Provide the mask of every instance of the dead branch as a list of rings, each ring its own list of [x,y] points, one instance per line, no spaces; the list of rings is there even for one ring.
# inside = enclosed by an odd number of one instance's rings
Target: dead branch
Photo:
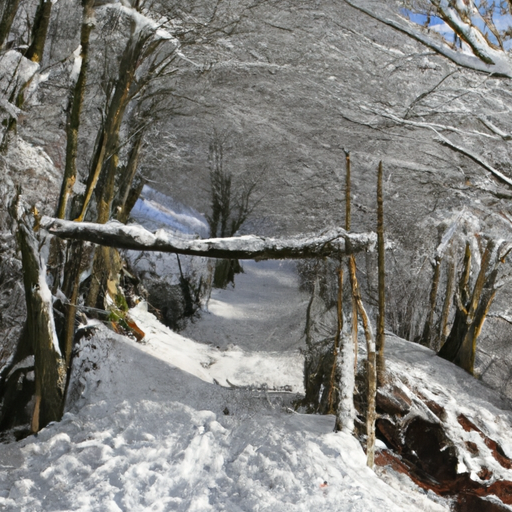
[[[376,233],[349,233],[342,229],[335,229],[317,236],[306,236],[284,239],[269,238],[252,235],[239,237],[204,239],[191,239],[181,238],[163,230],[153,233],[136,224],[127,225],[114,221],[102,224],[61,220],[44,216],[41,221],[41,227],[57,237],[93,242],[100,245],[125,249],[166,252],[180,254],[216,258],[261,259],[308,258],[345,254],[349,243],[351,253],[373,250],[376,242]]]

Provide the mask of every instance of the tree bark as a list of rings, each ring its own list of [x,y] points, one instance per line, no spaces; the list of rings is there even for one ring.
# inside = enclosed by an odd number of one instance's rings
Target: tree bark
[[[356,274],[356,266],[354,257],[350,255],[349,262],[349,270],[352,293],[360,316],[363,324],[367,347],[367,412],[366,420],[367,442],[367,465],[372,469],[374,465],[375,451],[375,432],[376,410],[377,369],[376,366],[376,352],[375,343],[370,322],[362,301]]]
[[[180,238],[162,230],[152,233],[138,225],[124,225],[116,221],[112,221],[106,224],[100,224],[84,222],[80,223],[52,218],[44,216],[41,220],[41,226],[52,234],[63,238],[87,241],[106,246],[133,250],[156,251],[215,258],[258,259],[279,259],[310,258],[346,254],[346,242],[350,243],[352,253],[373,250],[376,240],[375,233],[348,233],[342,229],[333,230],[318,236],[308,236],[284,239],[275,239],[251,235],[249,236],[209,239],[190,239]]]
[[[66,218],[66,211],[69,198],[76,180],[77,171],[76,164],[78,149],[78,135],[80,123],[80,116],[84,99],[89,61],[89,44],[90,34],[93,28],[92,20],[94,0],[83,0],[83,15],[80,40],[81,48],[80,56],[82,60],[79,75],[71,93],[70,104],[70,109],[68,114],[66,156],[64,175],[56,215],[56,217],[62,219]]]
[[[10,32],[11,27],[17,12],[21,0],[6,0],[3,11],[2,16],[0,20],[0,50],[2,50],[4,44]]]
[[[448,323],[453,295],[453,290],[455,279],[455,261],[451,256],[448,271],[444,301],[439,328],[439,340],[435,349],[438,350],[443,346],[446,341],[449,331]]]
[[[32,431],[36,432],[52,421],[59,421],[62,415],[66,377],[65,363],[61,353],[55,328],[51,293],[46,283],[46,270],[44,262],[40,258],[37,242],[32,233],[26,225],[19,222],[19,241],[22,254],[24,281],[27,309],[27,325],[35,360],[36,402],[32,422]]]
[[[40,3],[37,9],[32,29],[32,41],[25,55],[26,58],[38,63],[41,62],[43,55],[46,41],[52,6],[52,0],[40,0]]]
[[[377,194],[377,232],[378,272],[378,307],[377,330],[376,342],[377,358],[377,378],[379,385],[383,385],[386,381],[386,373],[384,349],[385,347],[385,254],[384,228],[383,190],[383,169],[381,160],[378,167]]]
[[[65,307],[65,321],[62,335],[64,351],[64,358],[68,372],[70,369],[75,329],[76,307],[78,298],[79,288],[79,280],[82,267],[82,260],[83,242],[79,241],[73,241],[68,245],[67,252],[67,257],[63,287],[63,293],[68,299],[68,303]]]
[[[454,322],[449,335],[438,355],[456,364],[473,375],[477,340],[488,312],[496,294],[499,265],[511,248],[505,247],[507,251],[504,256],[500,256],[500,251],[493,240],[489,240],[482,256],[479,273],[470,296],[468,286],[471,255],[467,244],[464,265],[464,269],[460,280],[458,297]]]
[[[125,171],[123,173],[123,181],[120,183],[118,195],[113,207],[117,220],[126,224],[130,212],[135,203],[131,204],[129,200],[132,190],[132,184],[135,178],[139,163],[143,141],[143,132],[141,129],[135,137],[130,153]],[[140,195],[144,183],[141,179],[139,183],[140,188],[138,195]]]
[[[431,340],[434,322],[434,318],[437,301],[438,288],[440,279],[441,261],[442,261],[440,257],[436,257],[433,265],[434,271],[429,299],[429,308],[420,340],[421,345],[431,348]]]
[[[345,191],[345,200],[346,204],[345,215],[345,230],[350,233],[351,225],[351,164],[350,151],[344,150],[346,158],[346,168]],[[357,305],[354,296],[351,295],[352,299],[351,332],[354,354],[354,372],[357,371],[358,351],[358,332]]]
[[[335,380],[336,372],[338,365],[338,359],[339,349],[343,325],[342,299],[343,297],[343,270],[341,266],[338,269],[338,283],[337,306],[337,326],[333,348],[333,362],[329,382],[329,386],[327,398],[328,408],[328,414],[335,414],[335,391],[337,387]],[[337,425],[340,430],[342,425]]]

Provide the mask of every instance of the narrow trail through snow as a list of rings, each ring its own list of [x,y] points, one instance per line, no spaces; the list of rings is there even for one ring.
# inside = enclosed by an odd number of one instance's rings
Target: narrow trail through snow
[[[0,445],[0,509],[10,512],[136,512],[140,511],[183,512],[380,512],[447,511],[443,505],[431,502],[425,495],[386,484],[367,467],[363,450],[354,437],[333,431],[334,417],[290,413],[287,395],[245,388],[232,389],[212,383],[227,378],[253,384],[302,380],[302,357],[298,352],[308,298],[299,292],[291,264],[246,264],[246,274],[238,276],[235,290],[217,291],[211,301],[211,312],[186,331],[203,344],[169,331],[141,306],[132,312],[148,335],[145,345],[113,333],[101,325],[89,330],[93,334],[83,337],[77,349],[67,409],[61,422],[49,425],[38,434],[18,442]]]
[[[209,302],[208,313],[204,313],[200,320],[189,325],[183,333],[187,337],[223,348],[233,344],[245,350],[260,351],[276,351],[295,350],[304,345],[304,329],[309,295],[300,291],[295,261],[243,261],[244,272],[235,276],[235,287],[230,286],[225,290],[214,290]]]

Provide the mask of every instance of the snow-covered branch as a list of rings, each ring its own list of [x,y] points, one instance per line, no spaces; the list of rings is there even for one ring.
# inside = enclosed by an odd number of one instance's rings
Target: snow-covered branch
[[[445,137],[436,132],[438,136],[440,143],[468,157],[495,176],[499,180],[507,185],[512,186],[512,179],[506,176],[502,173],[493,167],[487,162],[482,158],[467,149],[462,147],[455,144]]]
[[[482,42],[475,33],[477,29],[472,26],[462,27],[462,20],[456,25],[464,29],[466,35],[475,45],[479,44],[478,53],[472,55],[454,50],[447,45],[424,32],[419,26],[415,26],[405,20],[391,19],[382,15],[378,14],[365,6],[364,0],[342,0],[352,7],[366,14],[374,19],[391,27],[405,34],[421,43],[454,62],[454,63],[463,67],[504,77],[512,78],[512,62],[505,53],[489,48],[491,47],[484,48]],[[481,55],[486,57],[483,61]]]
[[[51,234],[64,238],[81,240],[112,247],[136,250],[168,252],[179,254],[217,258],[252,259],[274,259],[320,257],[332,255],[345,254],[349,251],[354,252],[373,250],[376,242],[376,233],[349,233],[342,229],[336,229],[317,235],[278,239],[251,235],[238,237],[205,239],[182,239],[162,229],[153,234],[137,224],[125,225],[115,221],[102,224],[66,221],[48,217],[42,217],[41,226]]]

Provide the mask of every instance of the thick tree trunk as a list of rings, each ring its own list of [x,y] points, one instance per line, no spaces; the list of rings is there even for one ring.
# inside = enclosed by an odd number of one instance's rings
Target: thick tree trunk
[[[26,58],[38,63],[41,62],[43,55],[46,41],[52,6],[53,5],[52,0],[41,0],[37,10],[32,29],[32,41],[28,49],[25,54]]]
[[[346,253],[346,244],[350,243],[352,253],[373,250],[377,236],[373,233],[353,234],[341,229],[333,230],[318,236],[307,236],[284,239],[266,238],[252,235],[248,236],[210,239],[186,239],[177,237],[168,232],[158,231],[154,234],[138,225],[124,225],[116,221],[105,224],[65,221],[44,216],[41,220],[41,226],[52,234],[64,238],[88,241],[101,245],[112,247],[137,250],[166,252],[196,256],[217,258],[256,259],[284,259],[324,257],[333,255],[338,256]]]
[[[36,402],[32,422],[32,431],[36,432],[52,421],[58,421],[62,416],[66,375],[65,363],[61,353],[55,327],[53,315],[52,296],[46,282],[46,270],[44,262],[40,258],[37,242],[32,233],[27,226],[19,222],[19,239],[22,255],[27,311],[27,326],[35,359]]]
[[[479,273],[470,296],[468,286],[471,255],[467,245],[466,250],[464,267],[459,286],[459,291],[454,322],[449,335],[438,355],[456,364],[470,373],[473,374],[476,349],[476,343],[486,317],[494,299],[497,287],[496,283],[498,275],[499,265],[504,259],[510,248],[505,245],[506,255],[500,255],[500,248],[496,248],[495,241],[489,240],[482,256]]]

